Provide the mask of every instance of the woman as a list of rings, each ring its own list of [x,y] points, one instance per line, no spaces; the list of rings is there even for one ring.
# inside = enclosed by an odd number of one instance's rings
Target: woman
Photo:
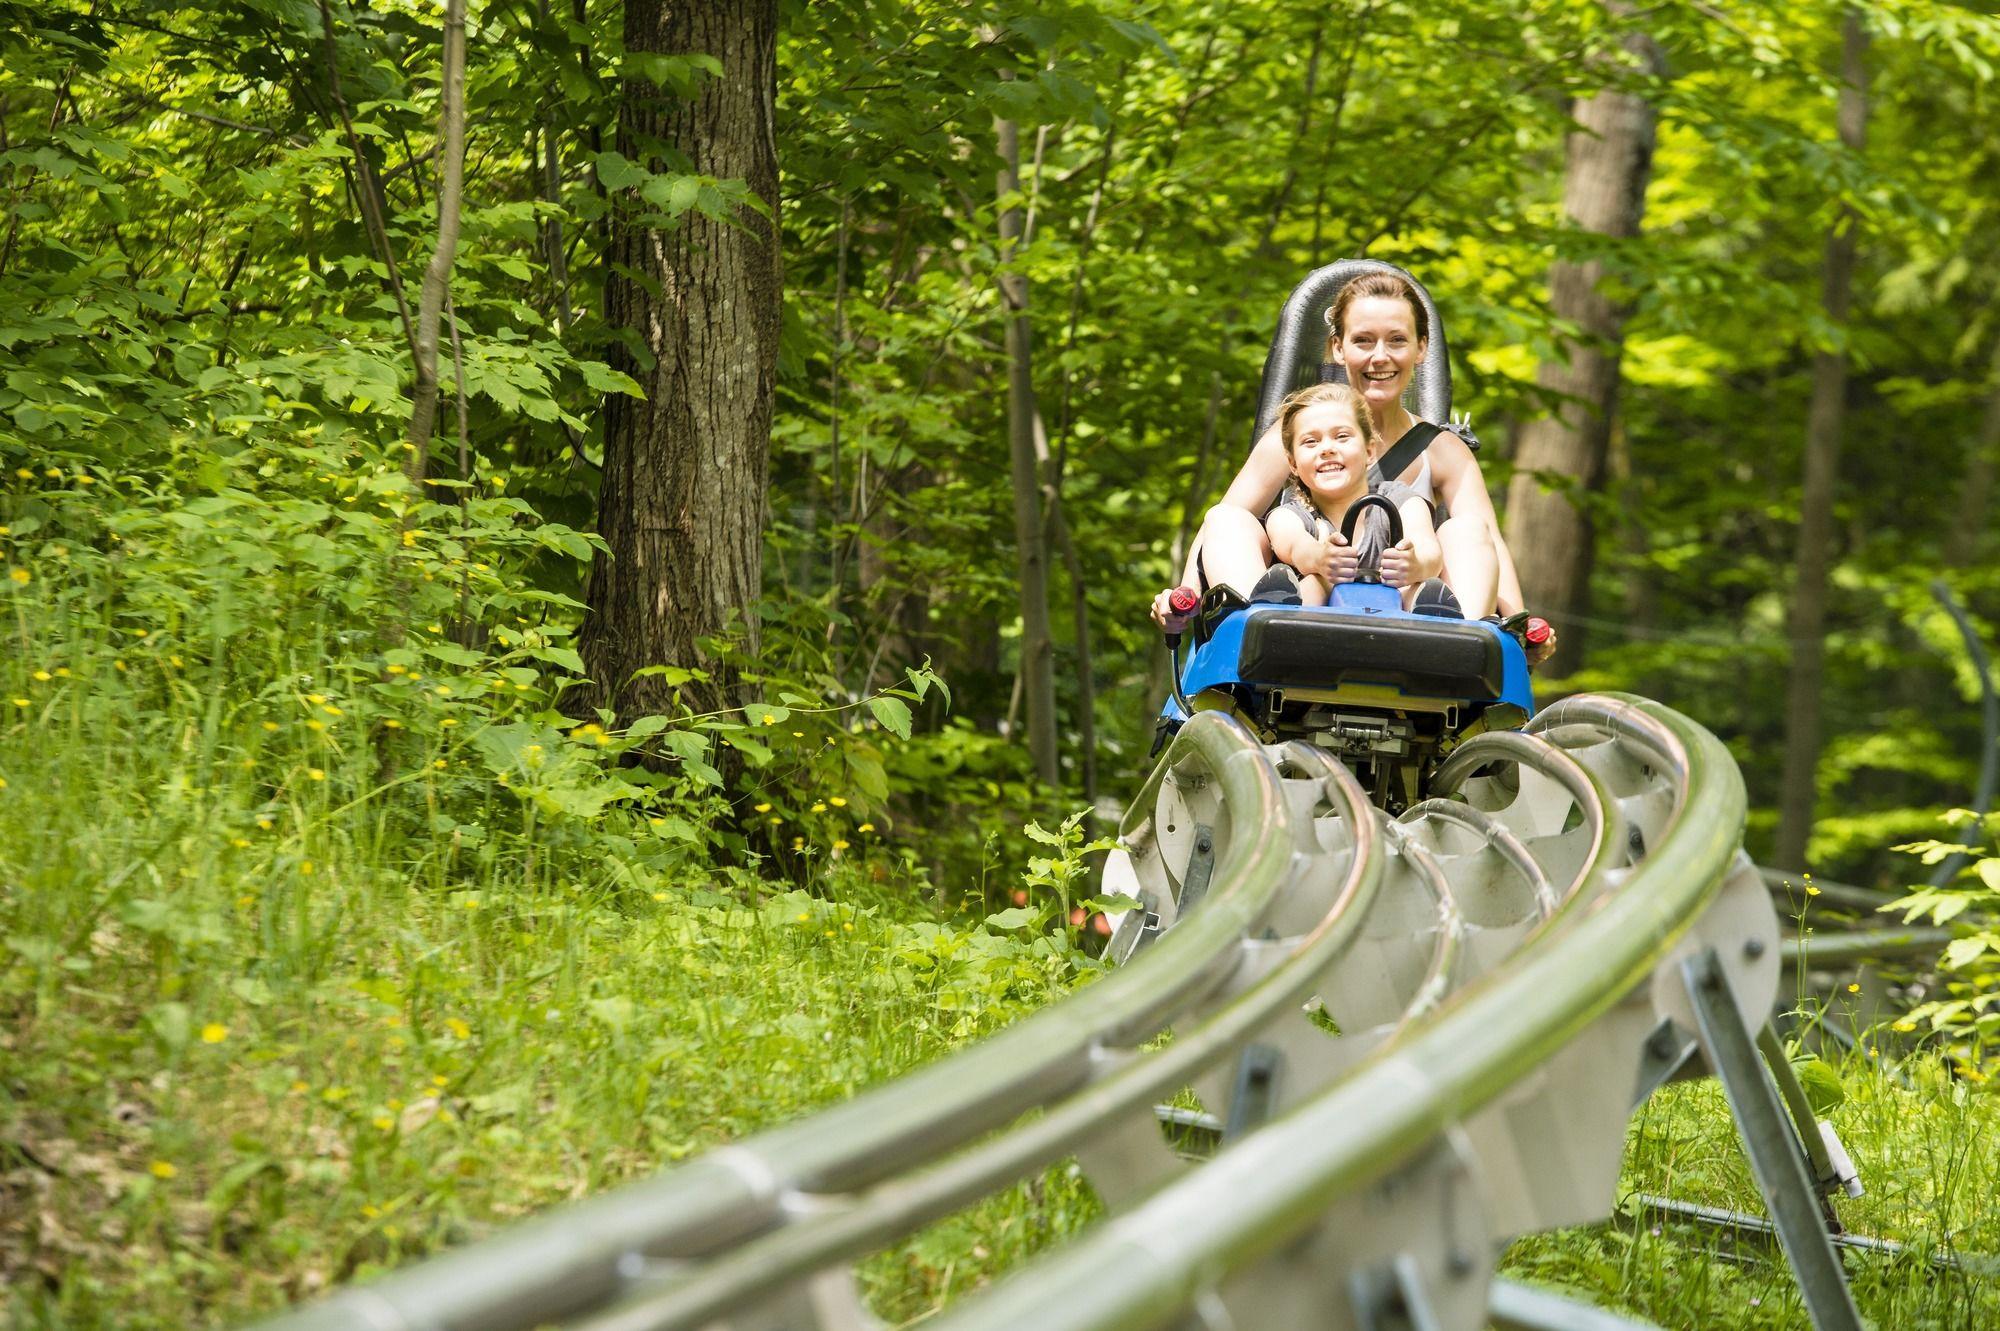
[[[1427,447],[1394,478],[1432,500],[1446,515],[1436,528],[1445,579],[1469,618],[1520,612],[1522,599],[1511,555],[1501,536],[1478,464],[1464,440],[1431,422],[1420,421],[1403,406],[1402,397],[1427,347],[1428,315],[1409,283],[1391,273],[1366,273],[1344,286],[1330,310],[1326,360],[1341,366],[1367,406],[1377,435],[1388,442],[1376,456],[1387,456],[1414,429],[1429,435]],[[1183,585],[1225,584],[1250,597],[1273,558],[1262,520],[1290,474],[1285,448],[1275,427],[1264,434],[1219,504],[1210,510],[1189,555]],[[1164,591],[1154,601],[1153,618],[1168,632],[1183,631],[1188,617],[1174,615]],[[1300,571],[1325,577],[1331,568],[1314,566]],[[1533,655],[1542,659],[1553,647],[1553,638]]]

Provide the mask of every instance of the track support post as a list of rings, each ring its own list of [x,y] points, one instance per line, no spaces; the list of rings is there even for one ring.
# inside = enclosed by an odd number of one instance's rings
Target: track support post
[[[1766,1072],[1715,950],[1709,947],[1683,960],[1680,971],[1697,1023],[1703,1052],[1721,1083],[1780,1242],[1798,1280],[1814,1331],[1860,1331],[1861,1322],[1838,1255],[1820,1211],[1820,1198],[1776,1088]]]

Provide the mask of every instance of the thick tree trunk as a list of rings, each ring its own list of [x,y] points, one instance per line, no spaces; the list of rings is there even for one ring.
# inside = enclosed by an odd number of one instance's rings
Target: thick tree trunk
[[[1048,605],[1048,543],[1040,504],[1041,470],[1034,430],[1038,414],[1032,382],[1032,347],[1028,311],[1028,287],[1026,277],[1016,272],[1003,275],[1000,282],[1008,364],[1007,418],[1017,545],[1018,600],[1023,627],[1019,678],[1025,704],[1029,745],[1039,779],[1053,785],[1059,778],[1054,690],[1053,651]],[[995,122],[1002,165],[995,185],[1003,198],[1019,190],[1019,149],[1017,128],[1011,121]],[[999,219],[1002,262],[1015,258],[1024,226],[1021,208],[1003,207]]]
[[[1532,421],[1520,434],[1507,504],[1506,538],[1515,556],[1527,607],[1561,626],[1560,642],[1552,673],[1568,673],[1580,659],[1595,538],[1587,505],[1572,500],[1572,492],[1587,496],[1600,489],[1617,397],[1626,308],[1598,289],[1605,272],[1600,261],[1554,263],[1550,272],[1551,306],[1557,317],[1578,327],[1582,335],[1566,360],[1545,363],[1538,373],[1538,386],[1562,399],[1555,415]],[[1573,112],[1578,128],[1567,137],[1564,208],[1568,220],[1579,229],[1617,238],[1629,238],[1639,233],[1655,140],[1655,111],[1642,97],[1608,90],[1578,104]],[[1660,51],[1650,36],[1635,30],[1624,39],[1624,48],[1656,73],[1664,66]],[[1624,4],[1607,6],[1622,17]]]
[[[1814,357],[1813,386],[1806,433],[1795,584],[1788,628],[1793,653],[1786,694],[1786,734],[1775,862],[1785,868],[1802,867],[1814,819],[1817,763],[1822,742],[1821,702],[1828,575],[1832,559],[1833,496],[1837,479],[1849,362],[1844,349],[1818,351]],[[1866,30],[1858,10],[1848,9],[1843,25],[1842,88],[1838,110],[1838,133],[1846,148],[1857,153],[1863,146],[1867,112]],[[1830,326],[1842,329],[1848,317],[1857,220],[1850,207],[1841,207],[1826,238],[1823,277],[1823,306]]]
[[[741,615],[748,648],[756,648],[756,622],[748,617],[760,592],[769,444],[779,325],[781,260],[776,220],[746,208],[732,225],[688,210],[669,230],[641,226],[622,208],[614,219],[606,294],[607,320],[647,349],[642,359],[621,348],[616,363],[644,386],[645,400],[607,396],[599,526],[611,556],[594,569],[580,645],[599,701],[627,717],[666,709],[671,691],[657,675],[634,681],[633,672],[654,663],[707,670],[712,682],[692,685],[689,699],[702,708],[735,702],[734,674],[697,644]],[[628,51],[666,54],[709,53],[722,63],[722,75],[702,80],[691,98],[678,98],[635,75],[624,84],[619,133],[623,153],[657,170],[670,169],[647,145],[660,142],[686,156],[685,170],[742,181],[776,213],[778,180],[774,130],[776,12],[774,0],[746,3],[627,0],[624,37]]]

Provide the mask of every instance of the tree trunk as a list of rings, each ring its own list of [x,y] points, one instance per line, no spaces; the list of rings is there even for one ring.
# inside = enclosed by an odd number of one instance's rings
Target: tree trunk
[[[1970,566],[1977,560],[1983,539],[1986,535],[1996,471],[2000,466],[2000,340],[1996,340],[1989,376],[1989,398],[1961,486],[1956,521],[1946,535],[1945,556],[1947,564],[1959,567]]]
[[[466,0],[447,0],[443,35],[439,137],[442,145],[437,242],[422,279],[415,328],[415,371],[406,473],[413,482],[421,483],[427,472],[428,448],[434,431],[439,390],[439,332],[459,236],[465,138]]]
[[[1039,779],[1053,786],[1059,779],[1054,690],[1053,654],[1048,605],[1048,547],[1040,503],[1041,475],[1034,428],[1038,413],[1032,382],[1032,351],[1026,277],[1017,272],[1004,272],[1000,280],[1008,364],[1007,419],[1017,545],[1018,602],[1023,627],[1019,675],[1026,710],[1029,745]],[[1019,192],[1019,149],[1017,128],[1011,121],[999,120],[995,122],[1002,164],[995,186],[1001,197]],[[1003,207],[998,221],[1003,264],[1016,258],[1023,229],[1023,211],[1017,206]]]
[[[627,157],[666,170],[647,145],[662,142],[685,156],[688,171],[744,181],[773,215],[745,208],[731,224],[687,210],[670,229],[656,230],[633,221],[630,208],[615,208],[605,298],[609,324],[629,337],[613,341],[615,364],[641,382],[644,401],[613,393],[605,402],[605,455],[597,525],[611,556],[594,569],[580,647],[594,682],[591,701],[611,706],[623,717],[667,710],[672,690],[657,675],[634,681],[634,671],[655,664],[706,670],[712,679],[688,685],[688,700],[704,710],[736,702],[735,675],[698,645],[741,615],[746,648],[755,651],[757,624],[749,615],[760,592],[769,444],[779,327],[781,261],[776,220],[778,175],[774,133],[776,4],[628,0],[624,19],[627,51],[664,54],[709,53],[722,63],[722,75],[702,80],[690,98],[676,97],[634,74],[624,80],[619,143]]]
[[[1559,624],[1562,633],[1552,673],[1569,673],[1580,659],[1595,542],[1586,497],[1600,489],[1616,402],[1626,307],[1599,290],[1602,262],[1555,262],[1550,272],[1551,308],[1557,317],[1578,327],[1582,335],[1566,359],[1543,364],[1537,384],[1562,402],[1554,415],[1532,421],[1519,435],[1515,474],[1507,498],[1506,539],[1516,558],[1527,608]],[[1641,96],[1608,90],[1577,104],[1572,111],[1578,126],[1567,138],[1564,209],[1567,219],[1579,229],[1616,238],[1631,238],[1639,232],[1655,140],[1655,110]],[[1623,39],[1623,48],[1657,74],[1664,59],[1651,37],[1636,29]],[[1629,7],[1613,0],[1606,7],[1622,20]],[[1560,481],[1561,489],[1545,485],[1544,476]],[[1586,496],[1584,504],[1571,499],[1572,492]]]
[[[1814,356],[1813,385],[1806,434],[1794,595],[1787,628],[1793,653],[1786,693],[1786,733],[1775,862],[1783,868],[1802,867],[1814,819],[1817,762],[1821,743],[1821,699],[1828,576],[1832,559],[1833,504],[1847,388],[1848,360],[1845,347],[1820,350]],[[1866,56],[1868,37],[1858,10],[1848,9],[1843,24],[1842,87],[1838,110],[1838,133],[1847,150],[1858,153],[1863,146],[1867,113]],[[1826,238],[1823,277],[1823,305],[1830,327],[1842,330],[1848,317],[1857,220],[1851,208],[1842,205]]]

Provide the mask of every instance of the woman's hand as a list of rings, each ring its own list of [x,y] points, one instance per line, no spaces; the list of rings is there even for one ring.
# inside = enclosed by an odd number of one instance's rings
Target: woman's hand
[[[1383,551],[1380,563],[1380,575],[1384,584],[1396,588],[1408,587],[1424,580],[1420,575],[1413,541],[1407,538]]]
[[[1553,655],[1556,649],[1559,639],[1554,627],[1550,625],[1545,639],[1541,643],[1524,643],[1526,662],[1529,668],[1533,669],[1541,665]]]
[[[1176,635],[1183,634],[1193,616],[1177,614],[1172,610],[1171,599],[1177,588],[1167,588],[1159,592],[1151,606],[1151,617],[1165,634]]]

